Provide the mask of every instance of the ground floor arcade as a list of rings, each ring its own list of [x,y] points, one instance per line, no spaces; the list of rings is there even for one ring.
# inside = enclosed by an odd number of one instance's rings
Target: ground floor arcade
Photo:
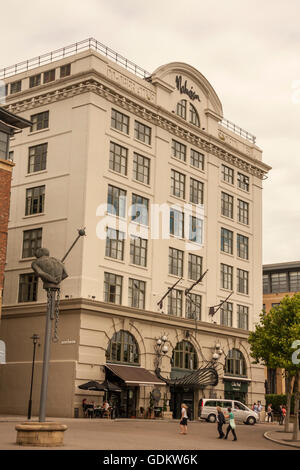
[[[147,417],[149,408],[158,415],[161,410],[166,415],[178,418],[182,401],[191,407],[193,418],[197,418],[200,398],[231,398],[238,399],[249,405],[258,400],[264,401],[264,369],[258,365],[253,364],[249,354],[248,336],[247,331],[220,326],[213,323],[201,322],[180,318],[82,299],[71,299],[60,302],[59,341],[52,344],[48,388],[47,416],[66,417],[82,416],[82,402],[84,398],[100,406],[106,397],[105,393],[79,389],[80,385],[91,380],[103,382],[107,378],[120,386],[121,391],[110,394],[109,398],[118,411],[120,417]],[[45,320],[45,304],[11,306],[4,309],[0,337],[6,344],[6,363],[0,366],[0,414],[26,414],[28,404],[32,367],[32,336],[35,332],[40,338],[36,353],[33,389],[33,414],[38,414],[39,397],[41,378]],[[218,384],[202,383],[183,385],[174,384],[174,379],[183,377],[200,368],[206,363],[212,361],[217,355]],[[158,350],[157,342],[162,337],[167,350],[163,354]],[[157,376],[156,371],[159,366],[161,376],[165,381]]]

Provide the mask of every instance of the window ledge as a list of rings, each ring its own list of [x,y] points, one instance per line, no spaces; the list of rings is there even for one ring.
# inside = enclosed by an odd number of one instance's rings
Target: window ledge
[[[26,219],[34,217],[42,216],[46,215],[44,212],[43,213],[31,214],[24,216],[23,219]]]
[[[49,126],[48,128],[41,129],[34,131],[28,133],[28,137],[29,136],[35,135],[40,133],[49,131],[50,130]]]
[[[28,173],[24,176],[27,177],[29,177],[34,175],[38,175],[46,173],[48,173],[48,172],[47,168],[46,170],[44,170]]]

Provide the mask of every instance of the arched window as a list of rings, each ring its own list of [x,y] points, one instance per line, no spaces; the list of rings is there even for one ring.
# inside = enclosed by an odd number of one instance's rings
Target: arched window
[[[172,367],[175,368],[185,369],[189,370],[193,370],[197,369],[198,363],[197,354],[194,347],[190,342],[186,341],[182,341],[178,343],[173,351],[172,360]]]
[[[199,116],[195,108],[192,104],[190,104],[189,111],[189,122],[199,127],[200,127],[200,123]]]
[[[200,127],[200,121],[198,113],[195,107],[190,103],[189,104],[189,114],[188,119],[190,123],[198,127]],[[187,120],[187,102],[186,100],[182,100],[177,103],[176,110],[176,114],[182,118],[186,120]]]
[[[244,378],[247,374],[246,362],[244,357],[241,351],[237,349],[234,349],[230,350],[226,358],[225,367],[225,373],[226,375],[237,376],[244,376]]]
[[[187,100],[182,100],[177,103],[176,112],[176,114],[186,120]]]
[[[110,341],[106,352],[106,356],[107,362],[114,362],[130,364],[139,364],[139,352],[137,343],[134,337],[128,331],[121,330],[114,334]]]

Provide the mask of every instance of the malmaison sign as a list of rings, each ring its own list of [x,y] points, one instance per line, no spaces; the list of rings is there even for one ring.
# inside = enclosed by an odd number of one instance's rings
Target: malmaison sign
[[[180,92],[182,94],[186,94],[191,100],[195,100],[197,99],[200,103],[200,99],[198,94],[194,91],[192,85],[190,89],[187,88],[187,80],[184,81],[184,83],[181,75],[179,76],[177,75],[175,80],[176,82],[176,87]]]

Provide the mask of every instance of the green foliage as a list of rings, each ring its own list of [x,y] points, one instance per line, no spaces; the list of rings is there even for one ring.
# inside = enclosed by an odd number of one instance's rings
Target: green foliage
[[[296,371],[300,369],[300,365],[293,364],[292,357],[293,352],[292,345],[295,340],[300,340],[300,294],[298,293],[291,297],[287,296],[283,298],[279,306],[273,307],[267,315],[263,312],[260,316],[260,324],[256,326],[255,331],[250,333],[249,342],[251,349],[251,354],[256,362],[261,362],[271,368],[283,368],[292,375],[296,375]]]
[[[272,404],[272,407],[275,412],[279,412],[280,405],[287,405],[287,395],[283,394],[266,394],[265,397],[266,402],[266,406],[267,408],[268,404]],[[291,402],[291,413],[294,413],[294,395],[292,395]]]

